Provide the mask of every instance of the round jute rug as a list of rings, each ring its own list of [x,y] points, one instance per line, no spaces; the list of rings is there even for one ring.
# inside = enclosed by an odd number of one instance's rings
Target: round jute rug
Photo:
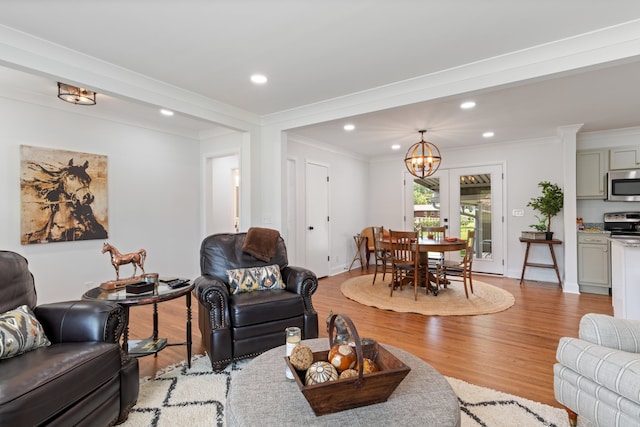
[[[368,275],[351,278],[342,283],[341,291],[345,297],[365,305],[398,312],[407,312],[428,315],[448,316],[489,314],[499,312],[507,309],[515,303],[515,299],[512,294],[502,289],[475,279],[473,280],[474,290],[473,295],[469,290],[469,300],[465,296],[464,287],[461,281],[452,280],[447,288],[441,288],[437,296],[427,295],[424,287],[418,287],[418,300],[414,300],[414,286],[404,286],[403,290],[396,289],[390,297],[390,275],[388,274],[383,282],[381,273],[377,275],[376,283],[372,285],[373,275]]]

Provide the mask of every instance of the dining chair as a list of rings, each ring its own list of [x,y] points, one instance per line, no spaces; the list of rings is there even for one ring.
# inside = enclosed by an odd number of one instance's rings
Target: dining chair
[[[362,230],[361,235],[364,240],[363,247],[365,254],[365,262],[367,271],[369,270],[370,262],[370,258],[371,254],[375,252],[373,231],[371,227],[367,227]]]
[[[468,234],[464,257],[461,261],[444,260],[436,265],[436,285],[439,290],[440,284],[447,284],[447,276],[457,276],[462,278],[466,297],[469,298],[467,284],[473,294],[472,272],[474,255],[475,230],[470,230]]]
[[[386,275],[387,269],[392,270],[392,261],[390,252],[382,247],[381,246],[381,240],[384,235],[384,227],[371,227],[372,231],[374,247],[375,267],[373,280],[372,284],[375,284],[376,279],[378,271],[382,268],[383,280],[384,280]]]
[[[423,233],[428,238],[435,240],[444,240],[446,237],[446,226],[428,226],[426,227],[422,227]],[[427,257],[429,264],[429,268],[435,271],[437,263],[444,261],[445,257],[444,252],[429,252]]]
[[[417,290],[419,283],[421,272],[426,276],[425,269],[420,266],[419,258],[418,232],[408,231],[396,231],[390,230],[391,253],[392,265],[392,280],[390,295],[391,297],[396,286],[402,289],[406,282],[413,282],[414,286],[414,299],[417,300]]]

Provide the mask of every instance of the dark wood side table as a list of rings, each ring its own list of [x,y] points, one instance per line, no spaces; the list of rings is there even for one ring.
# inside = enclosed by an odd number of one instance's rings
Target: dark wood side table
[[[520,281],[521,286],[523,284],[526,267],[547,268],[552,268],[555,270],[559,286],[560,284],[561,287],[562,283],[553,246],[561,244],[563,242],[557,239],[547,240],[526,239],[521,237],[519,240],[527,245],[526,248]],[[531,244],[544,244],[548,245],[553,264],[535,263],[528,262],[529,252]]]
[[[175,289],[170,287],[165,283],[160,282],[153,292],[138,294],[127,293],[125,289],[114,291],[105,291],[97,287],[86,291],[82,298],[86,300],[105,300],[114,301],[123,306],[128,320],[130,307],[153,304],[153,332],[151,337],[140,340],[129,340],[128,325],[124,332],[122,346],[123,350],[133,357],[140,357],[152,354],[156,355],[160,351],[167,346],[182,345],[187,346],[187,359],[188,367],[191,367],[192,344],[191,301],[191,292],[194,288],[194,284],[189,284]],[[181,297],[185,295],[186,313],[186,341],[182,343],[168,343],[166,338],[158,338],[158,313],[157,304],[166,301]]]

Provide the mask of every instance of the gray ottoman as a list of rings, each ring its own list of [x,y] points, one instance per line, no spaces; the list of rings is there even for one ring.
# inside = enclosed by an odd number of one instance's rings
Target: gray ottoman
[[[410,372],[390,396],[387,402],[339,412],[322,416],[316,416],[295,382],[285,377],[285,345],[268,351],[257,357],[232,378],[226,404],[226,420],[228,426],[244,426],[248,427],[273,425],[284,426],[324,426],[361,425],[376,426],[380,425],[425,426],[460,426],[460,411],[457,397],[448,382],[440,373],[418,358],[398,348],[384,344],[382,345],[411,368]],[[314,351],[328,350],[329,344],[327,337],[302,341]]]

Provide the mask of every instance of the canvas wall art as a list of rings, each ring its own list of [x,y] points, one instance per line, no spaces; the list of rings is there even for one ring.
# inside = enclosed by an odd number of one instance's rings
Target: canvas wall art
[[[20,182],[21,200],[21,241],[22,245],[40,243],[103,239],[108,238],[108,221],[107,156],[46,148],[21,145],[20,149],[21,157],[21,178]]]

